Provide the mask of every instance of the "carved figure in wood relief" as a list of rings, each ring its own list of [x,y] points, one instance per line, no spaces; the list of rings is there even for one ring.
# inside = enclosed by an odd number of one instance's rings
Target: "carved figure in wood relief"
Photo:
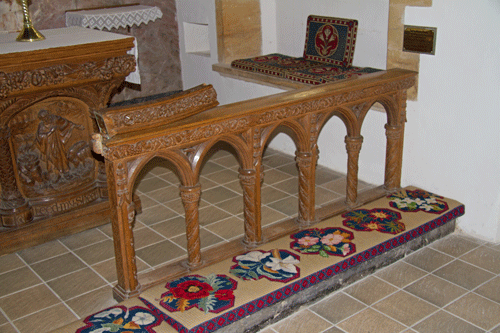
[[[55,174],[61,174],[70,170],[69,161],[65,145],[70,137],[72,132],[75,127],[82,130],[85,128],[81,125],[76,124],[58,115],[51,114],[46,110],[41,110],[38,114],[40,121],[36,135],[36,142],[37,147],[41,153],[40,159],[45,162],[47,166],[47,172]]]

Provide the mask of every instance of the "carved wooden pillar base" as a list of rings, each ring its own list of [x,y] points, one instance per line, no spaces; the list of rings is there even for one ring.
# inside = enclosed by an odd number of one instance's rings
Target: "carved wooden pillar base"
[[[386,149],[385,180],[384,184],[387,191],[392,192],[400,188],[402,161],[402,153],[401,151],[403,135],[403,126],[391,126],[387,124],[385,125],[386,131],[386,136],[387,140]]]
[[[254,170],[249,170],[239,169],[239,177],[241,185],[243,189],[245,232],[245,236],[243,242],[246,246],[251,248],[263,243],[261,225],[261,190],[260,186],[261,182],[261,174]]]
[[[201,193],[201,185],[197,184],[196,186],[179,186],[180,194],[185,210],[186,231],[187,241],[188,260],[183,265],[190,269],[197,267],[203,264],[201,257],[200,242],[199,212],[199,204]]]
[[[33,214],[28,202],[22,195],[18,188],[16,181],[9,142],[10,134],[10,129],[5,127],[0,129],[0,185],[1,191],[0,212],[2,224],[5,227],[18,227],[30,222],[33,220]]]
[[[307,226],[315,222],[316,222],[315,213],[315,176],[318,152],[316,151],[311,153],[307,152],[300,152],[296,151],[296,161],[299,172],[299,190],[298,194],[299,198],[299,208],[297,222],[302,226]]]
[[[346,135],[345,140],[348,157],[347,183],[346,186],[346,204],[350,207],[355,206],[357,199],[358,175],[358,167],[359,153],[361,149],[363,138],[362,136],[352,138],[347,136]]]
[[[135,297],[140,295],[141,290],[141,286],[142,285],[138,284],[137,288],[131,291],[127,291],[123,289],[120,285],[116,285],[112,290],[113,296],[114,299],[119,302],[123,301],[127,299]]]

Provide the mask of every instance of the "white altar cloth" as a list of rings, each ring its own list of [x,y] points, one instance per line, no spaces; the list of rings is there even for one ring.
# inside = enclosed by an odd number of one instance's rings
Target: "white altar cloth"
[[[105,28],[109,30],[113,28],[128,27],[135,25],[146,24],[163,16],[161,10],[157,7],[138,5],[131,6],[126,6],[98,9],[72,11],[66,12],[66,26],[80,26],[90,28],[95,28],[101,30]]]
[[[79,27],[68,27],[55,29],[39,30],[45,36],[44,40],[33,42],[19,42],[15,40],[20,33],[16,32],[4,34],[0,34],[0,54],[5,54],[19,52],[26,52],[53,48],[92,43],[130,38],[134,38],[134,46],[135,44],[135,38],[131,36]],[[136,56],[136,71],[127,76],[126,81],[133,83],[140,84],[140,78],[138,70],[137,57],[137,48],[135,47],[127,52]]]

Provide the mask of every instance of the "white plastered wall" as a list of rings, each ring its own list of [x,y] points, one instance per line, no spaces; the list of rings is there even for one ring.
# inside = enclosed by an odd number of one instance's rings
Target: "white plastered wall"
[[[433,7],[407,7],[404,24],[437,27],[436,55],[422,55],[420,61],[418,102],[409,101],[407,106],[408,122],[406,127],[402,185],[416,185],[430,191],[456,199],[465,204],[466,214],[459,219],[459,229],[471,235],[500,243],[500,38],[500,2],[493,0],[465,1],[433,0]],[[302,55],[307,15],[314,14],[359,19],[359,31],[353,65],[385,68],[387,37],[388,0],[261,0],[263,54],[275,52],[296,56]],[[213,84],[218,94],[219,103],[224,104],[281,92],[281,90],[223,77],[211,69],[212,64],[217,63],[217,48],[214,0],[177,0],[183,85],[185,89],[201,83]],[[386,114],[372,110],[365,121],[362,132],[364,142],[360,158],[360,179],[377,184],[383,183],[385,137],[383,129]],[[319,138],[320,164],[342,172],[346,172],[346,157],[344,143],[345,130],[339,121],[333,120],[326,125]],[[183,22],[208,24],[211,56],[203,56],[185,53]],[[270,145],[292,155],[295,150],[291,140],[284,135],[278,135]]]

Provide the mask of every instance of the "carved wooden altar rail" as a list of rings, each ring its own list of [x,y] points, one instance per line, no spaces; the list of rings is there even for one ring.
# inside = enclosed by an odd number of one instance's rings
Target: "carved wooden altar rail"
[[[122,112],[118,109],[100,111],[102,134],[94,135],[94,151],[105,156],[110,202],[113,208],[112,221],[118,277],[118,283],[113,292],[117,300],[137,295],[141,289],[137,276],[132,227],[134,219],[134,208],[132,202],[132,192],[135,180],[141,169],[154,157],[164,158],[174,165],[180,179],[180,195],[185,209],[188,259],[186,268],[191,269],[203,265],[200,247],[198,205],[201,193],[199,181],[200,171],[208,153],[218,142],[225,142],[234,148],[240,165],[239,176],[243,190],[245,235],[243,241],[247,248],[255,246],[263,241],[261,225],[261,181],[263,177],[262,155],[265,147],[274,133],[284,128],[288,129],[296,146],[296,161],[299,172],[298,213],[297,224],[304,226],[316,222],[315,199],[315,170],[319,152],[317,141],[321,129],[331,117],[336,116],[342,120],[347,130],[345,141],[348,157],[346,196],[346,207],[354,207],[357,203],[358,159],[363,139],[360,133],[363,120],[373,104],[377,102],[384,106],[387,116],[385,130],[387,139],[384,188],[387,192],[400,188],[404,126],[406,115],[406,90],[415,84],[416,72],[395,69],[346,82],[340,82],[302,89],[213,108],[174,123],[165,123],[157,113],[151,115],[151,109],[145,104]],[[212,87],[208,86],[201,90],[192,92],[174,104],[170,103],[170,110],[203,110],[216,98]]]

